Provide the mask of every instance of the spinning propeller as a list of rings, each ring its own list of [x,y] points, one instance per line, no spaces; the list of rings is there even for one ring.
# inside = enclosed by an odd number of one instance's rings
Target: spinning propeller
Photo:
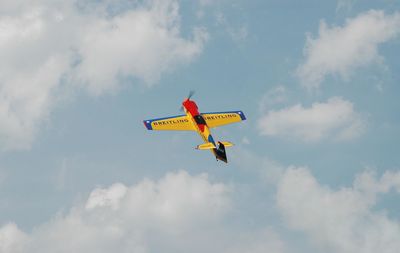
[[[184,100],[186,101],[191,99],[191,98],[195,93],[195,91],[193,90],[191,90],[188,95],[186,99]],[[184,111],[184,109],[182,105],[180,108],[180,111]]]

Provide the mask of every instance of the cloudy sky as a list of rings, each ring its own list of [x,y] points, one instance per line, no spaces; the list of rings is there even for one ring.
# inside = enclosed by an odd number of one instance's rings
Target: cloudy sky
[[[400,251],[400,161],[398,153],[400,149],[400,85],[400,2],[393,0],[282,1],[272,0],[1,0],[0,5],[0,253],[61,252],[143,252],[306,253],[310,252],[333,253],[396,253]],[[209,153],[193,149],[202,141],[196,134],[187,132],[149,132],[142,125],[142,119],[180,114],[180,104],[191,89],[196,91],[194,98],[202,111],[243,110],[249,120],[242,123],[213,130],[214,138],[235,143],[228,151],[229,164],[217,162]]]

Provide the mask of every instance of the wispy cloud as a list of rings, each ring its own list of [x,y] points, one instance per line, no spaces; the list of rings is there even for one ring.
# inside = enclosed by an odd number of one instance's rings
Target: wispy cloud
[[[64,89],[86,89],[90,94],[97,95],[118,90],[121,84],[132,78],[142,79],[150,86],[158,81],[163,74],[182,64],[187,63],[201,53],[207,37],[206,30],[193,27],[193,37],[188,39],[181,37],[180,30],[179,3],[174,0],[163,1],[151,0],[133,4],[126,3],[126,8],[111,8],[115,5],[121,6],[114,1],[82,1],[78,6],[72,1],[56,1],[38,0],[28,7],[20,1],[2,1],[2,15],[0,15],[0,50],[2,54],[0,61],[0,119],[0,149],[20,149],[29,148],[40,126],[48,117]]]
[[[383,43],[398,36],[400,32],[400,13],[386,14],[382,11],[375,10],[371,10],[346,21],[345,25],[329,27],[324,21],[320,21],[319,34],[316,38],[308,34],[304,50],[305,62],[298,67],[297,74],[303,86],[309,89],[317,89],[328,75],[339,75],[346,80],[355,69],[374,63],[380,62],[382,58],[378,51],[378,46]]]
[[[10,223],[0,228],[0,251],[9,253],[20,252],[144,252],[165,251],[172,252],[174,248],[184,246],[186,241],[191,241],[191,247],[196,239],[196,234],[203,231],[205,224],[216,224],[223,213],[230,209],[229,187],[220,183],[211,183],[208,179],[206,174],[192,176],[183,171],[175,173],[169,173],[158,181],[146,180],[130,187],[120,183],[114,184],[106,188],[98,188],[93,190],[86,202],[73,207],[66,215],[61,215],[40,226],[31,233],[22,232],[15,224]],[[204,232],[203,237],[208,235]]]
[[[248,37],[248,30],[247,26],[243,24],[238,26],[234,26],[230,23],[228,21],[225,16],[222,12],[220,12],[216,14],[216,19],[217,25],[223,28],[234,42],[238,44],[243,43]]]
[[[345,10],[350,10],[357,1],[358,0],[338,0],[337,3],[336,11]]]
[[[313,103],[310,108],[306,108],[299,104],[291,107],[275,111],[271,110],[258,121],[258,127],[262,135],[283,137],[288,139],[291,138],[308,142],[315,142],[323,139],[346,140],[354,138],[363,133],[366,127],[365,120],[354,109],[352,103],[339,97],[334,97],[323,103]]]
[[[288,100],[288,96],[286,88],[282,85],[279,85],[275,87],[266,92],[261,99],[259,103],[259,108],[260,112],[265,112],[269,109],[274,106],[285,102]]]
[[[74,252],[78,253],[127,252],[222,252],[230,253],[239,252],[269,252],[284,253],[286,248],[285,244],[274,230],[268,227],[255,230],[232,230],[233,226],[225,220],[229,215],[233,208],[232,200],[233,188],[225,184],[211,182],[206,173],[193,176],[184,171],[167,174],[158,180],[145,179],[132,186],[127,186],[121,183],[116,183],[108,187],[94,189],[84,203],[76,204],[67,214],[60,214],[44,224],[38,226],[31,232],[23,232],[16,224],[11,222],[0,227],[0,252],[13,253],[44,252]]]
[[[279,184],[276,197],[278,206],[282,213],[285,221],[292,229],[304,232],[313,244],[324,252],[343,252],[347,253],[366,252],[373,252],[392,253],[397,252],[400,247],[400,224],[396,221],[389,218],[385,212],[376,211],[375,206],[378,200],[379,193],[386,193],[393,189],[400,193],[400,172],[386,172],[380,179],[376,179],[375,175],[368,171],[364,172],[357,177],[352,187],[335,190],[320,184],[307,168],[290,168],[284,174]]]

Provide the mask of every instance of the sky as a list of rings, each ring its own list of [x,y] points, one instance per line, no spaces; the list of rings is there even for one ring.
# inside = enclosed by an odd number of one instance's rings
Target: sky
[[[33,0],[1,0],[0,7],[0,253],[55,252],[202,252],[345,253],[366,252],[397,253],[400,249],[400,162],[398,154],[400,147],[399,87],[400,77],[400,2],[393,0],[281,1],[273,0]],[[182,101],[192,89],[200,112],[243,110],[247,121],[211,130],[215,140],[231,141],[235,146],[228,149],[228,164],[216,161],[209,152],[193,149],[203,141],[194,132],[165,132],[147,131],[141,120],[177,115]]]

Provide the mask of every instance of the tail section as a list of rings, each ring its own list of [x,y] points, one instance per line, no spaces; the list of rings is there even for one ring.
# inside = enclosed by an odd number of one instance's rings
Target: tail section
[[[221,141],[217,143],[221,143],[226,147],[232,147],[234,144],[230,142],[225,141]]]
[[[226,163],[227,163],[226,147],[230,147],[234,145],[233,144],[229,142],[225,141],[220,141],[216,144],[218,144],[218,146],[217,148],[215,144],[214,146],[214,142],[207,142],[203,144],[197,146],[196,149],[203,150],[211,150],[214,154],[215,155],[217,160],[220,160]]]
[[[233,144],[229,142],[218,142],[218,149],[215,149],[214,152],[216,156],[217,160],[220,160],[226,163],[227,163],[226,147],[230,147],[234,145]]]
[[[202,144],[197,146],[196,149],[203,150],[211,149],[215,149],[216,147],[213,143],[209,142]]]
[[[217,161],[218,160],[220,160],[226,163],[227,163],[227,157],[224,144],[220,142],[219,143],[218,149],[215,149],[215,153]]]

